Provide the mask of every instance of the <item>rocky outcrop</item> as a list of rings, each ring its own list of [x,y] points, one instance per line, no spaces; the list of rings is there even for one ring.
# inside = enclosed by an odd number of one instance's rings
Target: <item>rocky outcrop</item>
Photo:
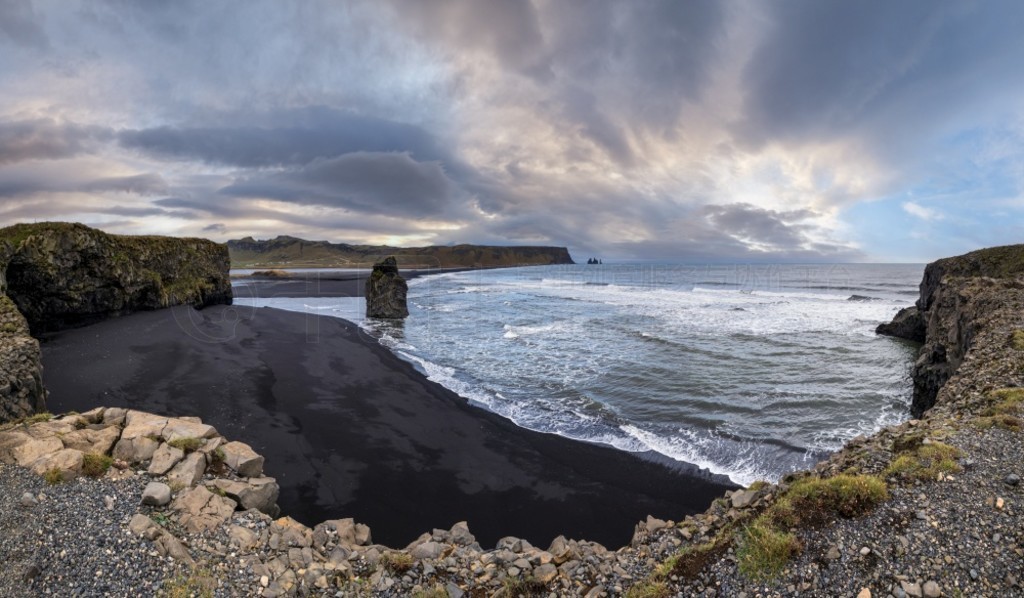
[[[237,267],[369,267],[383,256],[395,255],[410,267],[427,268],[464,268],[567,264],[575,263],[565,247],[535,246],[492,246],[463,244],[459,245],[403,248],[383,246],[353,245],[323,241],[310,241],[287,236],[280,236],[269,240],[256,240],[250,237],[228,242],[232,263]]]
[[[278,514],[277,500],[280,490],[275,478],[262,476],[262,459],[229,459],[225,446],[235,455],[256,455],[249,446],[239,442],[228,442],[212,427],[195,418],[173,418],[132,410],[99,407],[83,414],[71,414],[52,419],[47,415],[0,427],[0,462],[20,465],[56,481],[70,481],[82,475],[104,476],[113,464],[112,473],[137,468],[152,479],[140,500],[145,505],[162,506],[170,502],[169,510],[177,514],[182,525],[197,532],[222,524],[237,510],[254,509],[273,516]]]
[[[25,417],[45,409],[46,392],[42,383],[42,368],[39,342],[30,335],[27,322],[10,298],[0,292],[0,422]]]
[[[408,286],[404,279],[399,275],[396,257],[390,256],[374,265],[372,273],[367,280],[365,293],[367,317],[393,319],[402,319],[408,316],[407,299]]]
[[[57,223],[20,224],[0,230],[0,238],[7,246],[2,267],[5,273],[7,293],[27,320],[33,333],[70,327],[136,311],[157,309],[176,305],[189,304],[198,308],[215,304],[230,304],[232,296],[229,274],[230,262],[226,246],[205,240],[149,236],[115,236],[79,224]]]
[[[956,257],[941,259],[927,266],[920,287],[920,295],[915,306],[900,311],[891,323],[880,325],[876,332],[923,343],[912,371],[914,386],[912,413],[919,416],[934,405],[940,389],[955,373],[969,351],[978,332],[1004,303],[1005,291],[1024,287],[1024,245],[1014,245],[980,250]]]

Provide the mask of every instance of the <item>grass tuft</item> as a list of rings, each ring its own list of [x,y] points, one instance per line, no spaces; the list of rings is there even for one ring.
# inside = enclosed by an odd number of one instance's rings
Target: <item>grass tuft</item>
[[[56,485],[61,483],[65,481],[62,472],[59,468],[54,467],[47,470],[43,475],[44,479],[48,484],[52,485]]]
[[[771,579],[777,577],[791,557],[800,550],[800,543],[792,533],[781,531],[771,524],[767,518],[759,518],[746,528],[741,536],[737,552],[739,571],[747,577],[754,579]]]
[[[933,442],[927,445],[923,444],[912,451],[905,452],[896,456],[884,473],[887,476],[896,476],[914,480],[935,480],[940,473],[946,474],[958,473],[961,469],[956,460],[960,455],[960,451],[954,447],[940,442]]]
[[[654,581],[646,580],[640,582],[629,589],[626,594],[626,598],[668,598],[671,593],[666,583],[662,581]]]
[[[386,553],[381,556],[380,563],[387,571],[393,574],[403,574],[412,568],[414,560],[408,553],[395,551]]]
[[[158,595],[164,598],[213,598],[214,592],[218,585],[216,579],[208,569],[194,569],[187,575],[182,574],[170,580],[165,580]]]
[[[543,596],[547,596],[547,591],[544,585],[538,581],[530,579],[508,577],[503,580],[501,590],[496,595],[506,598],[517,598],[521,597],[530,598]]]
[[[51,420],[54,417],[52,413],[43,411],[45,412],[40,412],[28,417],[24,420],[26,424],[31,424],[47,422]]]
[[[412,594],[413,598],[448,598],[449,595],[446,589],[440,585],[436,585],[430,588],[418,591]]]
[[[103,476],[113,463],[113,459],[108,456],[95,453],[88,453],[83,456],[82,473],[85,475],[96,478]]]
[[[202,446],[203,441],[197,438],[191,437],[181,437],[168,442],[169,445],[180,450],[181,450],[187,454],[197,450]]]

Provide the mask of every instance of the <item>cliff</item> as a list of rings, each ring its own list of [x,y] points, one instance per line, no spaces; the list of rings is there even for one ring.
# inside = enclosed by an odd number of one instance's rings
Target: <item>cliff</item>
[[[231,303],[232,297],[229,275],[230,261],[226,246],[202,239],[112,235],[79,224],[57,223],[16,224],[0,230],[0,239],[7,244],[6,261],[0,266],[5,272],[8,295],[25,317],[33,333],[70,327],[136,311],[156,309],[189,303],[199,308],[214,304]]]
[[[912,371],[914,386],[912,413],[918,416],[935,405],[939,391],[955,373],[972,347],[979,330],[990,323],[992,315],[1004,307],[1006,292],[1024,287],[1024,244],[984,249],[955,257],[941,259],[927,266],[920,287],[920,295],[915,306],[901,311],[892,322],[878,326],[878,333],[923,343]]]
[[[512,266],[566,264],[574,263],[566,248],[538,246],[498,246],[466,245],[401,248],[385,246],[353,245],[323,241],[309,241],[286,236],[280,236],[274,239],[259,241],[249,237],[228,242],[232,265],[237,268],[244,267],[370,267],[384,256],[395,255],[402,267],[461,268]]]
[[[45,409],[46,392],[42,383],[42,369],[39,342],[30,335],[28,323],[11,300],[0,292],[0,422],[21,418]]]

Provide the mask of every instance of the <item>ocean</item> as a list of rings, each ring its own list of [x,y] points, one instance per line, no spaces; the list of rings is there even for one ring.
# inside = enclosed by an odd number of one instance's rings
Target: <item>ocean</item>
[[[916,349],[908,343],[874,334],[875,327],[915,301],[924,265],[731,265],[607,264],[532,267],[443,273],[412,279],[409,291],[410,318],[399,324],[364,319],[362,298],[288,298],[251,296],[244,284],[236,288],[236,306],[266,306],[349,319],[432,379],[477,405],[497,413],[526,428],[632,451],[653,451],[674,460],[696,465],[745,485],[757,480],[773,481],[788,472],[812,466],[852,438],[907,419],[912,389],[909,373]]]

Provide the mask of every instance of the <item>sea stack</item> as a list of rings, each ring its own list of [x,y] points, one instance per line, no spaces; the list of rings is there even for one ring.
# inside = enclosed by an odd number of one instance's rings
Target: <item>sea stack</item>
[[[389,256],[374,265],[372,273],[367,281],[365,295],[367,317],[391,319],[403,319],[409,315],[407,304],[407,282],[399,275],[397,261],[394,256]]]

